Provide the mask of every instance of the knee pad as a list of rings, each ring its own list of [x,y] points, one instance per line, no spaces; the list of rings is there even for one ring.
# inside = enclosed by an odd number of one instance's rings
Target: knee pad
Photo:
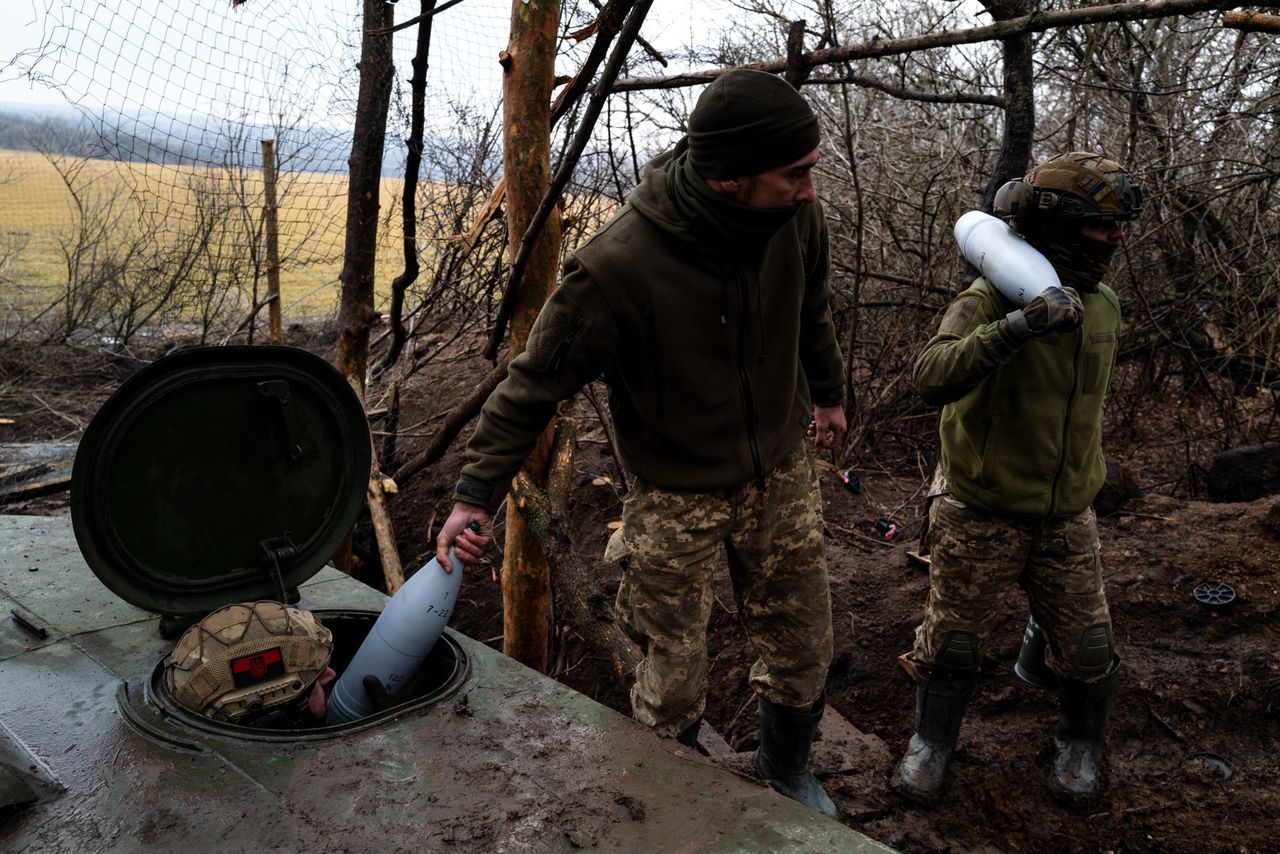
[[[1106,672],[1114,659],[1109,627],[1104,622],[1086,627],[1081,636],[1077,653],[1072,662],[1072,668],[1080,674],[1089,675]]]
[[[934,662],[937,666],[957,671],[976,672],[979,668],[978,640],[976,634],[966,631],[948,631],[945,635]]]

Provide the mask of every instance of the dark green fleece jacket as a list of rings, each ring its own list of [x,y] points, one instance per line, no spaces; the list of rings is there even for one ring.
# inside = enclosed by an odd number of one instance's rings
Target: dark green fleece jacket
[[[511,362],[508,376],[485,403],[454,498],[493,509],[559,403],[600,375],[607,381],[619,452],[625,466],[644,481],[669,489],[706,490],[729,487],[761,478],[801,442],[813,405],[834,405],[843,402],[843,367],[829,307],[827,226],[818,204],[806,205],[770,239],[741,253],[718,250],[678,213],[666,190],[671,152],[650,162],[641,183],[617,214],[566,262],[560,284],[538,315],[525,350]]]
[[[1096,291],[1081,293],[1085,316],[1081,328],[1016,344],[999,328],[1003,317],[1015,307],[981,276],[951,304],[937,333],[917,358],[913,373],[914,386],[926,402],[943,406],[940,423],[942,465],[950,488],[958,499],[981,510],[1025,518],[1074,517],[1089,507],[1105,480],[1105,462],[1101,446],[1103,404],[1114,364],[1121,323],[1119,304],[1113,291],[1101,284]]]

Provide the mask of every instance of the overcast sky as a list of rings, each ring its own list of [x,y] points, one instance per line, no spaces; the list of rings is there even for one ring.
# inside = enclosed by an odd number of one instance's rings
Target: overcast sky
[[[6,63],[21,51],[40,43],[41,33],[36,12],[29,4],[31,0],[9,0],[11,7],[5,25],[0,28],[0,66]],[[34,89],[25,81],[12,79],[12,70],[0,71],[0,101],[25,102],[35,102],[48,101],[48,94]]]
[[[359,0],[252,0],[234,9],[229,0],[4,0],[6,21],[0,29],[0,102],[61,105],[69,99],[88,105],[168,111],[213,108],[229,90],[243,88],[244,76],[276,80],[286,72],[296,81],[313,73],[317,82],[302,88],[317,99],[323,94],[314,90],[335,71],[324,67],[361,6]],[[466,0],[441,14],[433,41],[431,85],[454,91],[468,87],[480,91],[501,87],[496,53],[504,47],[512,0]],[[679,48],[729,19],[718,0],[656,0],[642,34],[662,51]],[[60,51],[55,62],[43,61],[34,68],[62,86],[66,96],[22,76],[30,61],[9,64],[15,57],[46,42]],[[396,20],[406,20],[419,4],[400,2]],[[412,29],[397,36],[399,50],[411,51]],[[251,112],[272,107],[245,102],[237,95],[233,105]]]

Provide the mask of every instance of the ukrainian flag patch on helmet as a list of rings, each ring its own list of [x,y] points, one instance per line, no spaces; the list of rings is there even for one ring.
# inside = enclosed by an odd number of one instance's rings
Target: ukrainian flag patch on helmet
[[[1100,201],[1113,190],[1106,181],[1099,181],[1095,186],[1088,190],[1088,194],[1091,199],[1096,202]]]

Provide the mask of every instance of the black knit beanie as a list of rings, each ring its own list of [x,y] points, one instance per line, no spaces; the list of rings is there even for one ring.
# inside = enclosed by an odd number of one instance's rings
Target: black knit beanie
[[[745,69],[735,69],[720,76],[705,89],[689,117],[689,154],[693,168],[704,178],[725,180],[754,175],[798,160],[819,146],[820,137],[817,118],[803,97],[785,80],[770,73]]]

